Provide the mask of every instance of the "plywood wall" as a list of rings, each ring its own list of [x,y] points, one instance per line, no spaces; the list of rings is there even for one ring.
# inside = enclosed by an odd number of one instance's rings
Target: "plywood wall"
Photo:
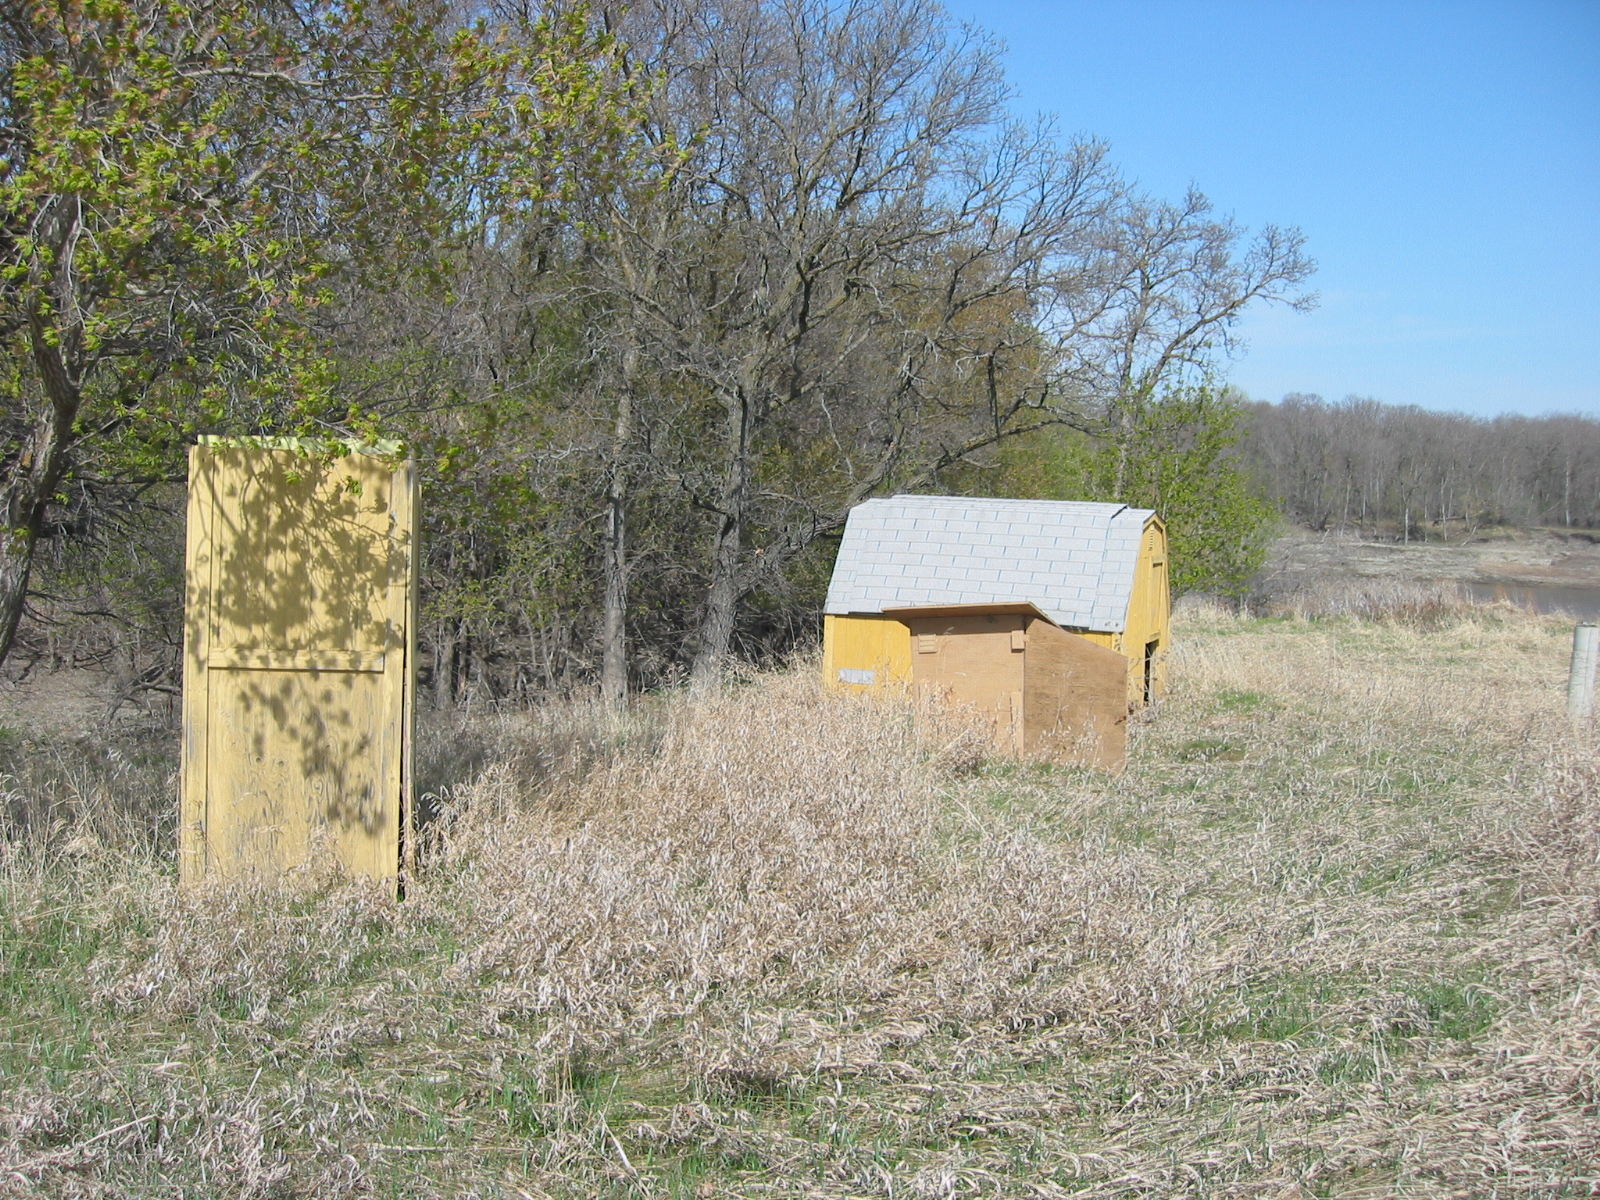
[[[412,465],[361,453],[333,457],[269,443],[200,445],[190,453],[180,870],[187,881],[207,874],[280,873],[324,852],[352,873],[391,879],[398,870],[402,832],[408,822],[416,531],[416,484]]]
[[[990,731],[998,752],[1021,755],[1025,751],[1024,720],[1026,616],[1016,613],[908,618],[913,679],[920,693],[971,714]]]
[[[897,619],[879,615],[842,616],[829,615],[824,618],[823,676],[826,686],[853,691],[861,691],[877,687],[910,685],[912,678],[910,638],[908,627]]]
[[[1088,638],[1061,630],[1034,612],[992,612],[973,605],[969,610],[939,609],[919,617],[914,609],[887,616],[827,617],[823,675],[831,687],[871,690],[910,680],[921,697],[973,718],[985,731],[997,753],[1120,768],[1125,755],[1129,669],[1124,656]]]
[[[1058,628],[1043,620],[1029,620],[1026,632],[1024,703],[1026,718],[1023,749],[1027,755],[1118,770],[1125,760],[1128,706],[1126,658],[1101,644]]]

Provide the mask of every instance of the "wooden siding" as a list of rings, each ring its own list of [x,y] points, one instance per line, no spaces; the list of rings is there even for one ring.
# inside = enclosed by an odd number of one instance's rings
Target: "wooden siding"
[[[1126,695],[1126,661],[1123,656],[1088,638],[1059,629],[1048,621],[1035,619],[1027,623],[1023,704],[1025,715],[1024,751],[1028,756],[1120,769],[1125,759],[1128,707]]]
[[[1096,639],[1060,630],[1028,605],[988,605],[966,610],[950,607],[901,611],[894,616],[830,616],[825,619],[824,678],[828,686],[857,692],[912,682],[921,696],[969,713],[985,730],[998,753],[1120,769],[1125,754],[1129,672],[1125,658]],[[871,682],[850,673],[872,671]]]
[[[912,674],[919,693],[968,711],[990,731],[998,752],[1021,755],[1024,751],[1025,616],[1016,613],[909,618]]]
[[[409,814],[417,485],[411,465],[359,453],[331,459],[268,443],[200,445],[191,450],[188,516],[180,871],[186,881],[208,874],[274,873],[300,865],[324,851],[351,873],[389,880],[399,869],[402,826]]]
[[[860,691],[888,685],[908,686],[912,680],[910,633],[906,625],[894,618],[878,615],[844,616],[827,615],[824,619],[823,676],[826,686],[853,691]]]

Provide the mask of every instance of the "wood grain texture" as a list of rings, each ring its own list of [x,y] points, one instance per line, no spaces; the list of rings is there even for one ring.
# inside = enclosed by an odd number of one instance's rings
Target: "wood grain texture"
[[[1018,613],[961,616],[913,617],[907,621],[920,650],[926,645],[932,650],[913,655],[913,678],[920,693],[969,713],[989,730],[998,752],[1020,755],[1024,748],[1024,650],[1013,650],[1013,634],[1024,630],[1028,617]]]
[[[1117,770],[1124,765],[1129,704],[1127,694],[1128,665],[1125,657],[1085,637],[1059,629],[1047,621],[1035,620],[1028,624],[1023,706],[1025,713],[1024,751],[1028,756]]]
[[[399,866],[402,822],[409,816],[409,736],[416,542],[414,473],[408,465],[359,453],[332,458],[257,444],[232,446],[213,443],[192,451],[186,645],[182,876],[187,880],[213,873],[281,872],[326,852],[347,871],[382,879],[394,878]]]

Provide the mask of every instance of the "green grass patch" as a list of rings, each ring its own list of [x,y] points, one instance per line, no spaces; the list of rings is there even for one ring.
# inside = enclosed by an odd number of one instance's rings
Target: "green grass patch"
[[[1428,1030],[1433,1036],[1469,1042],[1485,1031],[1500,1015],[1501,1003],[1480,982],[1468,980],[1438,980],[1411,985],[1405,992],[1421,1005],[1426,1015]]]
[[[1205,737],[1188,741],[1177,752],[1178,761],[1189,763],[1240,762],[1245,760],[1247,752],[1243,744],[1223,738]]]
[[[1224,712],[1249,713],[1278,707],[1273,699],[1264,692],[1246,689],[1237,689],[1225,688],[1215,693],[1215,702],[1218,709]]]

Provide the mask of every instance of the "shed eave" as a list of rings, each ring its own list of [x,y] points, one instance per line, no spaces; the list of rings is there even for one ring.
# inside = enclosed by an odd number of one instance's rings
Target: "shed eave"
[[[967,615],[992,615],[1011,614],[1030,615],[1057,624],[1055,620],[1033,603],[1026,601],[961,604],[942,604],[886,607],[881,610],[882,615],[905,619],[928,617]]]
[[[1126,622],[1101,624],[1072,619],[1070,615],[1053,616],[1029,602],[1013,603],[900,606],[890,608],[825,610],[824,615],[832,617],[856,618],[889,617],[900,620],[929,616],[1019,613],[1036,616],[1068,632],[1119,634],[1125,632]]]

